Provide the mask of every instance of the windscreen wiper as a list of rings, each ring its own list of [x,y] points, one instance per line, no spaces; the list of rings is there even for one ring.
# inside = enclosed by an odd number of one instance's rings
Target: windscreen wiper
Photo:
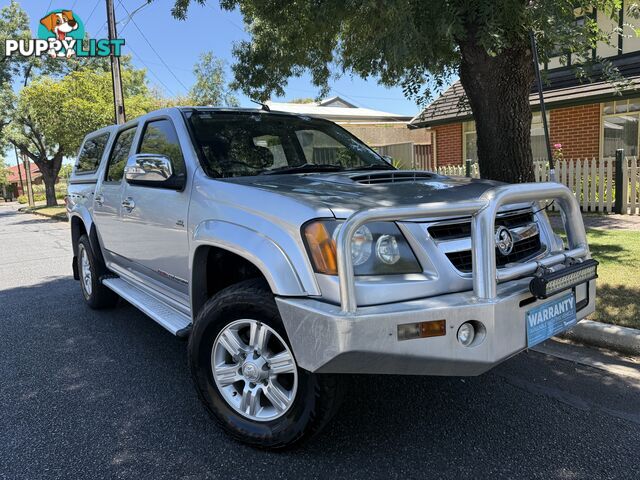
[[[314,164],[306,163],[301,165],[295,166],[280,167],[275,169],[267,170],[260,173],[263,175],[268,175],[288,173],[292,173],[315,172],[315,171],[322,172],[329,171],[327,172],[336,171],[340,171],[345,169],[341,165],[328,164]]]

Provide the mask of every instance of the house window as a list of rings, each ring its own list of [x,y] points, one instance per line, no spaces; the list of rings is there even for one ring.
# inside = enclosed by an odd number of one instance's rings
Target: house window
[[[547,156],[546,143],[542,119],[540,112],[533,112],[531,128],[531,144],[533,157],[534,161],[547,161]],[[476,163],[478,159],[477,152],[477,136],[475,128],[475,122],[472,121],[463,123],[463,160],[470,159]]]
[[[605,103],[603,107],[602,123],[603,139],[603,157],[614,157],[616,149],[624,149],[625,155],[632,156],[637,156],[639,147],[639,129],[638,125],[640,118],[640,98]]]
[[[475,126],[475,122],[471,121],[472,122],[465,122],[463,125],[463,161],[470,159],[474,162],[477,162],[478,158],[477,153],[477,136]]]
[[[531,128],[531,142],[532,154],[534,161],[548,161],[548,155],[543,123],[542,116],[540,112],[533,113]],[[547,113],[547,122],[549,121],[549,117]]]

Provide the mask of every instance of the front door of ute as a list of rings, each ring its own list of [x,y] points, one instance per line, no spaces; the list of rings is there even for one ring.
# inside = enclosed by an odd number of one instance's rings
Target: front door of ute
[[[189,203],[189,193],[186,187],[186,167],[182,148],[174,124],[169,117],[148,120],[142,127],[141,135],[134,153],[162,155],[170,159],[174,178],[181,187],[171,186],[130,184],[125,180],[122,205],[122,233],[126,241],[123,246],[123,255],[130,259],[132,267],[136,269],[138,275],[144,275],[176,300],[188,303],[188,284],[189,272],[187,218]],[[176,298],[172,293],[178,293]]]

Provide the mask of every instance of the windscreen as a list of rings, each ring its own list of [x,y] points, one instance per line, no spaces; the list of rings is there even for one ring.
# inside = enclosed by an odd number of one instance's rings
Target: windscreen
[[[264,114],[231,114],[216,112],[194,111],[189,118],[196,142],[205,160],[207,173],[215,177],[232,177],[279,173],[297,173],[297,166],[311,170],[325,168],[335,171],[380,168],[389,168],[388,164],[376,153],[345,130],[328,121]]]

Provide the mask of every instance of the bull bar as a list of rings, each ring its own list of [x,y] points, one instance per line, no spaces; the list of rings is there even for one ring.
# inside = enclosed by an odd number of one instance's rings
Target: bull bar
[[[545,183],[530,183],[500,186],[488,190],[476,201],[427,203],[409,207],[377,208],[359,211],[351,215],[344,223],[337,236],[337,260],[341,309],[343,314],[354,315],[358,307],[356,297],[355,282],[351,250],[351,241],[356,231],[364,224],[375,221],[395,221],[444,216],[472,216],[471,227],[473,282],[474,297],[489,302],[497,300],[497,284],[533,274],[539,267],[550,267],[565,262],[568,258],[583,259],[589,255],[585,231],[578,202],[573,193],[566,186],[556,183]],[[569,248],[561,253],[555,253],[541,259],[502,268],[498,271],[496,264],[495,237],[495,219],[500,208],[505,205],[554,199],[560,208]]]

